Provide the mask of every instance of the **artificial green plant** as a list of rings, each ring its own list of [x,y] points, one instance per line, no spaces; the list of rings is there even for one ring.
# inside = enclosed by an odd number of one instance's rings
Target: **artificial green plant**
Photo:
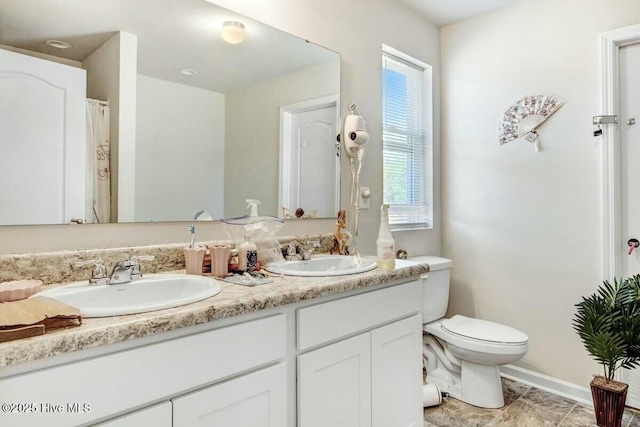
[[[596,361],[602,365],[604,370],[604,377],[608,380],[613,380],[615,372],[620,368],[632,369],[640,366],[640,274],[624,279],[614,279],[613,285],[606,281],[598,288],[597,292],[576,304],[577,312],[573,320],[573,327],[583,342],[586,349]]]

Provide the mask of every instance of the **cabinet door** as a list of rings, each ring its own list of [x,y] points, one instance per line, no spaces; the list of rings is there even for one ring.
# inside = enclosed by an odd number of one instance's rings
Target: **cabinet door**
[[[118,418],[94,425],[96,427],[138,427],[143,426],[166,427],[172,427],[172,406],[171,402],[166,402],[134,412]]]
[[[370,371],[371,367],[369,334],[367,333],[325,347],[302,355],[298,356],[298,427],[367,427],[371,425],[371,386]]]
[[[377,427],[400,427],[423,426],[422,389],[422,323],[420,314],[371,331],[372,377],[372,426]]]
[[[204,389],[173,400],[173,427],[213,426],[254,427],[281,427],[286,425],[287,413],[286,369],[284,363],[264,369]]]

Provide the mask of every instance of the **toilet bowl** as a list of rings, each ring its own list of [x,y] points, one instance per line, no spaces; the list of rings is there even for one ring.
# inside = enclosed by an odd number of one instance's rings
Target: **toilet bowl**
[[[427,374],[427,383],[436,384],[443,391],[455,398],[475,406],[487,408],[498,408],[504,406],[504,399],[498,365],[513,363],[523,357],[528,349],[528,338],[526,334],[514,328],[494,322],[457,315],[448,318],[444,318],[448,304],[450,271],[452,263],[449,259],[434,257],[418,257],[413,260],[429,263],[430,267],[428,278],[424,279],[423,306],[423,328],[424,334],[423,357]]]

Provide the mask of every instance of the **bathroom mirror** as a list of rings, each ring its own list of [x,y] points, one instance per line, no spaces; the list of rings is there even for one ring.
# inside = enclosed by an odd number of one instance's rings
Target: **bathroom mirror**
[[[339,201],[339,162],[335,136],[339,127],[340,54],[202,0],[1,0],[0,5],[0,54],[13,55],[11,61],[0,58],[0,109],[0,113],[21,111],[24,116],[0,115],[0,167],[0,216],[0,225],[59,224],[79,219],[94,222],[188,221],[201,211],[200,219],[238,216],[248,213],[245,199],[260,199],[259,215],[283,216],[283,205],[293,213],[298,207],[319,217],[335,216]],[[22,76],[1,67],[26,55],[31,66],[40,73],[43,63],[86,70],[86,97],[98,100],[98,109],[108,103],[109,154],[111,159],[107,167],[98,162],[107,154],[99,141],[96,149],[86,147],[86,128],[96,135],[95,119],[80,118],[81,145],[70,145],[69,124],[56,121],[67,114],[70,91],[62,91],[61,111],[47,108],[39,86],[32,90],[34,107],[11,89],[11,79],[23,81],[26,75],[54,92],[60,88],[26,71]],[[246,41],[232,45],[221,38],[221,28],[226,21],[243,23]],[[59,138],[53,147],[42,147],[35,136],[57,134]],[[300,195],[313,195],[321,182],[327,182],[322,203]],[[323,118],[309,121],[307,113],[326,108]],[[97,205],[107,220],[91,221]],[[302,150],[313,140],[322,145],[306,153]],[[107,189],[107,197],[97,195],[99,185]],[[110,183],[99,182],[108,171]],[[82,101],[82,110],[86,117],[87,101]],[[36,132],[44,115],[48,121]],[[321,152],[324,160],[314,161]]]

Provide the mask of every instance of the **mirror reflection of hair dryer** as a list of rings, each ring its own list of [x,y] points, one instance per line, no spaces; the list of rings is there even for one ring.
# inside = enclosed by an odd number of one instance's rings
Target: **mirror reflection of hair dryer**
[[[350,195],[350,205],[354,205],[354,234],[358,236],[359,200],[358,193],[360,172],[362,167],[362,162],[364,155],[364,147],[369,140],[369,136],[365,129],[365,123],[355,104],[351,104],[348,108],[351,114],[346,115],[343,124],[341,133],[338,137],[338,141],[343,143],[345,151],[349,158],[352,178],[352,183]],[[358,168],[355,167],[355,159],[358,159]]]

